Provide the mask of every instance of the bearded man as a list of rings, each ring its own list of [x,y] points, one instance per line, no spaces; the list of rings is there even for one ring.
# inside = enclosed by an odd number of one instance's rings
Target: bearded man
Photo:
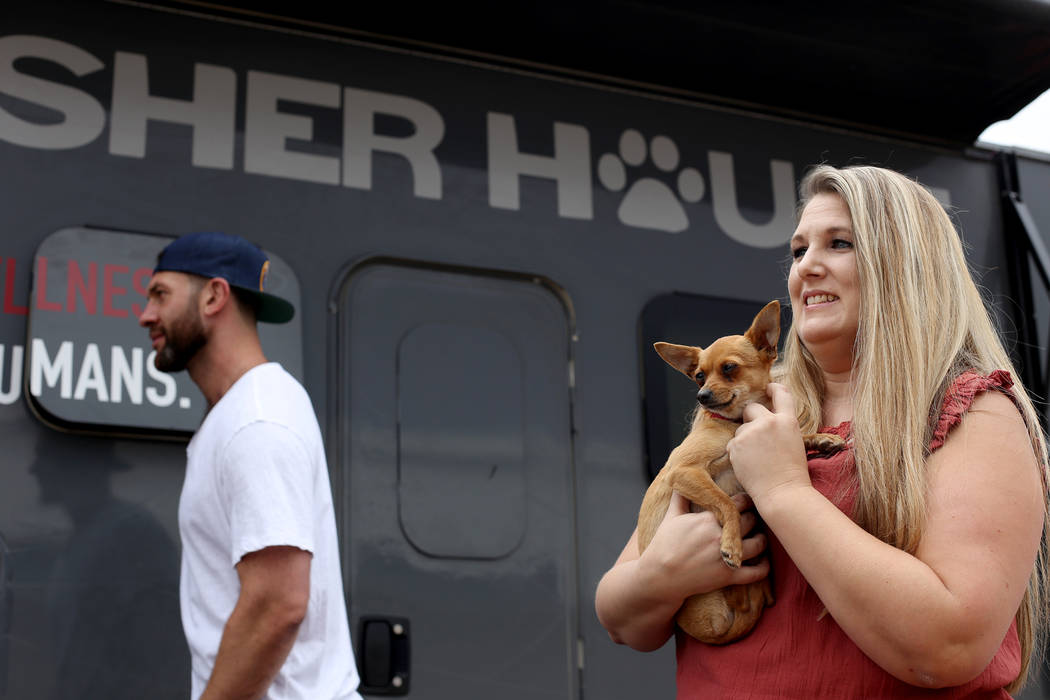
[[[199,233],[180,237],[161,251],[147,291],[148,302],[138,322],[149,330],[158,369],[168,372],[187,370],[210,407],[187,449],[187,469],[179,506],[179,527],[183,548],[180,581],[181,618],[192,656],[192,700],[243,698],[334,700],[359,699],[343,590],[332,498],[321,433],[309,398],[303,387],[278,364],[266,361],[257,332],[257,322],[285,323],[295,315],[291,303],[262,291],[269,262],[261,250],[242,238],[219,233]]]

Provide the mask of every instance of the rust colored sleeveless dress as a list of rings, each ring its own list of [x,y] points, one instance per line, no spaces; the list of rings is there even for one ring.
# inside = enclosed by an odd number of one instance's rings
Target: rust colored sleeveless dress
[[[824,607],[774,535],[769,535],[776,605],[766,609],[754,631],[740,641],[722,647],[703,644],[676,630],[677,656],[677,699],[704,700],[731,699],[754,700],[833,698],[837,699],[916,698],[1010,698],[1003,688],[1017,676],[1021,662],[1016,623],[1012,624],[992,661],[978,677],[963,686],[934,690],[921,689],[896,679],[871,661],[828,615],[817,621]],[[941,447],[950,430],[958,424],[978,393],[996,389],[1012,397],[1010,373],[998,370],[987,377],[969,372],[959,377],[948,392],[931,445],[931,451]],[[828,458],[811,455],[808,463],[813,486],[847,514],[851,512],[855,493],[850,491],[851,451],[845,450]],[[824,430],[848,437],[849,422]]]

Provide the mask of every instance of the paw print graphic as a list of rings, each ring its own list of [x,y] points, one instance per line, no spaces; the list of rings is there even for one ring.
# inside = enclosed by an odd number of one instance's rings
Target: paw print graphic
[[[633,182],[626,192],[617,212],[619,220],[626,225],[677,233],[687,230],[689,223],[682,201],[694,203],[703,198],[705,186],[702,176],[694,167],[684,167],[677,173],[677,194],[666,183],[651,177],[642,177]],[[647,144],[642,134],[633,128],[622,132],[619,143],[619,154],[607,153],[602,155],[598,163],[598,180],[609,191],[619,192],[627,186],[627,166],[640,167],[650,156],[657,169],[670,174],[678,168],[680,159],[678,148],[669,137],[657,135]]]

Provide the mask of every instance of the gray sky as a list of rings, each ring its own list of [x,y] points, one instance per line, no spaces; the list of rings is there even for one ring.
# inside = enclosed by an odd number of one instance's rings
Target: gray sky
[[[1050,89],[1020,111],[1009,120],[997,122],[991,125],[981,134],[978,141],[1004,146],[1013,146],[1041,152],[1050,155]]]

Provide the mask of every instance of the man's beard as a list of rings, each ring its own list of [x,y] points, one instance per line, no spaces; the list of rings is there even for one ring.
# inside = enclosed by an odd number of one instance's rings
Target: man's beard
[[[168,327],[164,329],[165,342],[163,348],[157,352],[154,362],[155,367],[161,371],[170,373],[184,370],[189,362],[204,345],[207,341],[199,314],[196,309],[191,307]]]

